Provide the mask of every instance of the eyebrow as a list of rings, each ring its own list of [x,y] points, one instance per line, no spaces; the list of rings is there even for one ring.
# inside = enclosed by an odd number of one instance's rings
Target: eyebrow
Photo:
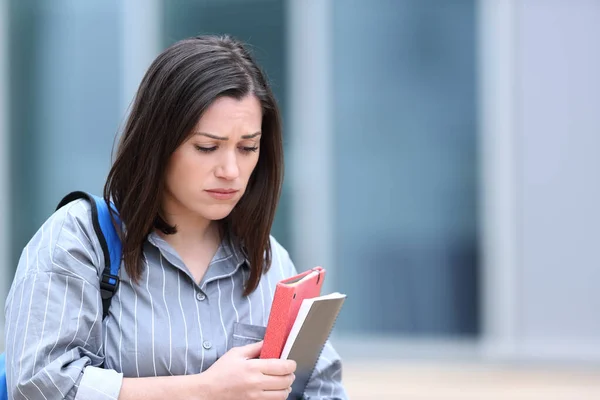
[[[208,133],[204,132],[197,132],[194,134],[198,135],[205,136],[212,139],[225,141],[229,139],[227,137],[223,137]],[[261,132],[254,132],[256,133],[245,135],[244,135],[240,138],[245,139],[251,139],[261,135]]]

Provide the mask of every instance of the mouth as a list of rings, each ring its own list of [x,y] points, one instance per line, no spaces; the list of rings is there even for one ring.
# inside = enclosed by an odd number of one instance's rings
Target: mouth
[[[235,189],[208,189],[207,192],[223,194],[226,194],[235,193],[239,191]]]
[[[210,189],[205,191],[212,197],[218,200],[227,200],[233,198],[239,191],[240,190],[232,189],[219,188],[217,189]]]

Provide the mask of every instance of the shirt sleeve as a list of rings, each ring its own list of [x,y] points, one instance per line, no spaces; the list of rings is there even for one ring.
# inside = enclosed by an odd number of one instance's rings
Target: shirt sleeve
[[[90,208],[87,202],[80,200],[63,207],[48,219],[23,250],[5,307],[7,383],[10,399],[44,400],[57,398],[66,399],[117,399],[122,381],[122,374],[100,368],[104,359],[102,344],[102,305],[99,287],[99,266],[104,264],[98,241],[91,225]]]
[[[329,339],[325,344],[320,357],[305,390],[303,399],[308,400],[347,400],[348,396],[342,382],[342,362],[341,358],[333,346]],[[280,263],[280,265],[273,265],[271,266],[280,269],[285,278],[293,276],[298,273],[287,251],[273,238],[271,239],[273,258],[273,263]]]
[[[342,383],[342,363],[340,357],[330,342],[328,340],[325,345],[316,367],[304,393],[304,399],[309,400],[345,400],[349,398]]]

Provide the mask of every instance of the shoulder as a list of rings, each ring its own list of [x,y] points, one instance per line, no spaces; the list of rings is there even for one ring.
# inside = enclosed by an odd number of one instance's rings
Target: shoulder
[[[273,236],[271,234],[270,238],[271,256],[271,267],[269,271],[271,273],[278,276],[280,279],[284,279],[293,276],[297,274],[295,267],[286,248]]]
[[[289,255],[287,251],[283,245],[272,235],[269,236],[269,237],[271,249],[272,253],[278,252],[276,253],[284,254],[289,257]]]
[[[99,268],[103,259],[100,245],[93,227],[91,205],[87,200],[79,199],[65,205],[51,214],[32,237],[23,250],[21,256],[15,277],[17,279],[24,276],[40,272],[50,272],[71,275],[86,280],[97,279]]]

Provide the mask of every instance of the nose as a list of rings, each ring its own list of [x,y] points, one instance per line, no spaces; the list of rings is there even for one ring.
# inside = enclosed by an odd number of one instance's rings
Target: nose
[[[224,153],[223,157],[220,160],[219,164],[216,169],[215,172],[216,177],[227,180],[236,180],[239,176],[239,167],[237,157],[235,151],[229,151]]]

